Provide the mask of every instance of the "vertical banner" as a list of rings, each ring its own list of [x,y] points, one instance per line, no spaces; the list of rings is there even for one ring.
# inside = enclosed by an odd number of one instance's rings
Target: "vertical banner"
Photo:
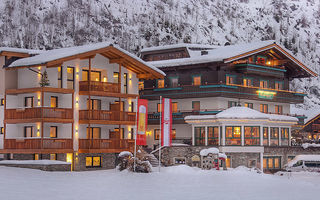
[[[138,99],[138,103],[137,118],[137,145],[146,145],[146,138],[147,124],[148,116],[147,118],[148,110],[148,100],[142,99]]]
[[[172,105],[171,99],[165,98],[163,98],[162,101],[162,111],[161,115],[162,120],[161,127],[161,146],[171,146],[172,140],[171,132],[172,132]]]

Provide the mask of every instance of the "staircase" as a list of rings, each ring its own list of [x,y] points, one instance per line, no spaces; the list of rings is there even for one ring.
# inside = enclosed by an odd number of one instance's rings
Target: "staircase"
[[[157,158],[152,154],[148,154],[145,156],[148,161],[149,161],[152,166],[152,167],[156,167],[159,166],[159,162]]]

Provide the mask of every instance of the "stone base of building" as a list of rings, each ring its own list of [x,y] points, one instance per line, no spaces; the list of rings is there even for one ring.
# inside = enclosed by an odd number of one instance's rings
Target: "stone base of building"
[[[75,154],[74,165],[74,170],[77,171],[100,170],[103,169],[114,169],[117,165],[117,160],[118,154],[114,153],[78,153],[80,154]],[[91,159],[100,159],[100,165],[94,164],[90,165],[90,163],[87,163],[87,158]]]
[[[1,166],[14,167],[22,168],[37,169],[45,171],[71,171],[71,163],[69,164],[52,164],[48,165],[30,164],[0,164]]]

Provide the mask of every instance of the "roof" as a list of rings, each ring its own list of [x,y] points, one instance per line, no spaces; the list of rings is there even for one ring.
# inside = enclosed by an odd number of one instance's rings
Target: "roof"
[[[137,62],[143,65],[164,76],[166,74],[151,64],[144,61],[136,56],[121,48],[117,46],[113,46],[113,45],[107,42],[103,42],[99,43],[91,44],[87,45],[79,46],[64,48],[50,50],[43,52],[40,54],[35,56],[17,60],[8,66],[8,68],[22,67],[41,66],[45,65],[48,66],[51,62],[56,64],[60,63],[77,58],[77,56],[82,56],[87,55],[87,53],[94,55],[98,53],[104,53],[108,51],[113,51],[112,55],[115,55],[115,52],[122,58],[124,55],[131,58],[131,62]],[[112,54],[107,54],[110,55]]]
[[[215,45],[199,44],[181,43],[177,43],[179,44],[166,45],[153,47],[143,48],[141,51],[141,53],[149,52],[154,51],[158,51],[172,49],[182,48],[199,49],[213,49],[218,47],[220,46]]]
[[[45,51],[41,50],[26,49],[20,48],[4,47],[0,47],[0,55],[3,52],[19,53],[27,54],[31,55],[43,53]]]
[[[183,65],[189,65],[205,63],[212,62],[220,62],[229,63],[235,60],[245,57],[270,49],[275,48],[279,51],[287,56],[290,60],[298,65],[305,71],[312,76],[317,76],[317,73],[310,69],[286,50],[285,48],[278,44],[273,40],[269,40],[265,41],[262,41],[250,43],[241,44],[225,46],[216,46],[209,50],[207,55],[195,54],[190,54],[190,58],[172,59],[168,60],[152,61],[148,62],[159,68],[164,67],[171,67]],[[166,45],[161,48],[165,49]],[[178,45],[172,45],[175,46],[180,46]],[[157,47],[158,49],[161,47]]]
[[[245,107],[231,107],[215,115],[193,115],[187,116],[186,115],[185,120],[191,120],[212,119],[264,119],[274,121],[289,121],[296,122],[299,120],[295,117],[293,117],[284,115],[268,114],[262,113],[253,109]]]

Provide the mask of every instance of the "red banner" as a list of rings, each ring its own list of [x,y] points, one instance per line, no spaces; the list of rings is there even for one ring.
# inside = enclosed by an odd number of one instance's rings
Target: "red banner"
[[[161,124],[161,146],[171,146],[172,142],[172,103],[171,99],[165,98],[162,99],[162,103]]]
[[[148,116],[147,118],[148,112],[148,100],[142,99],[138,99],[137,120],[137,141],[137,145],[146,145],[146,138],[147,124]]]

